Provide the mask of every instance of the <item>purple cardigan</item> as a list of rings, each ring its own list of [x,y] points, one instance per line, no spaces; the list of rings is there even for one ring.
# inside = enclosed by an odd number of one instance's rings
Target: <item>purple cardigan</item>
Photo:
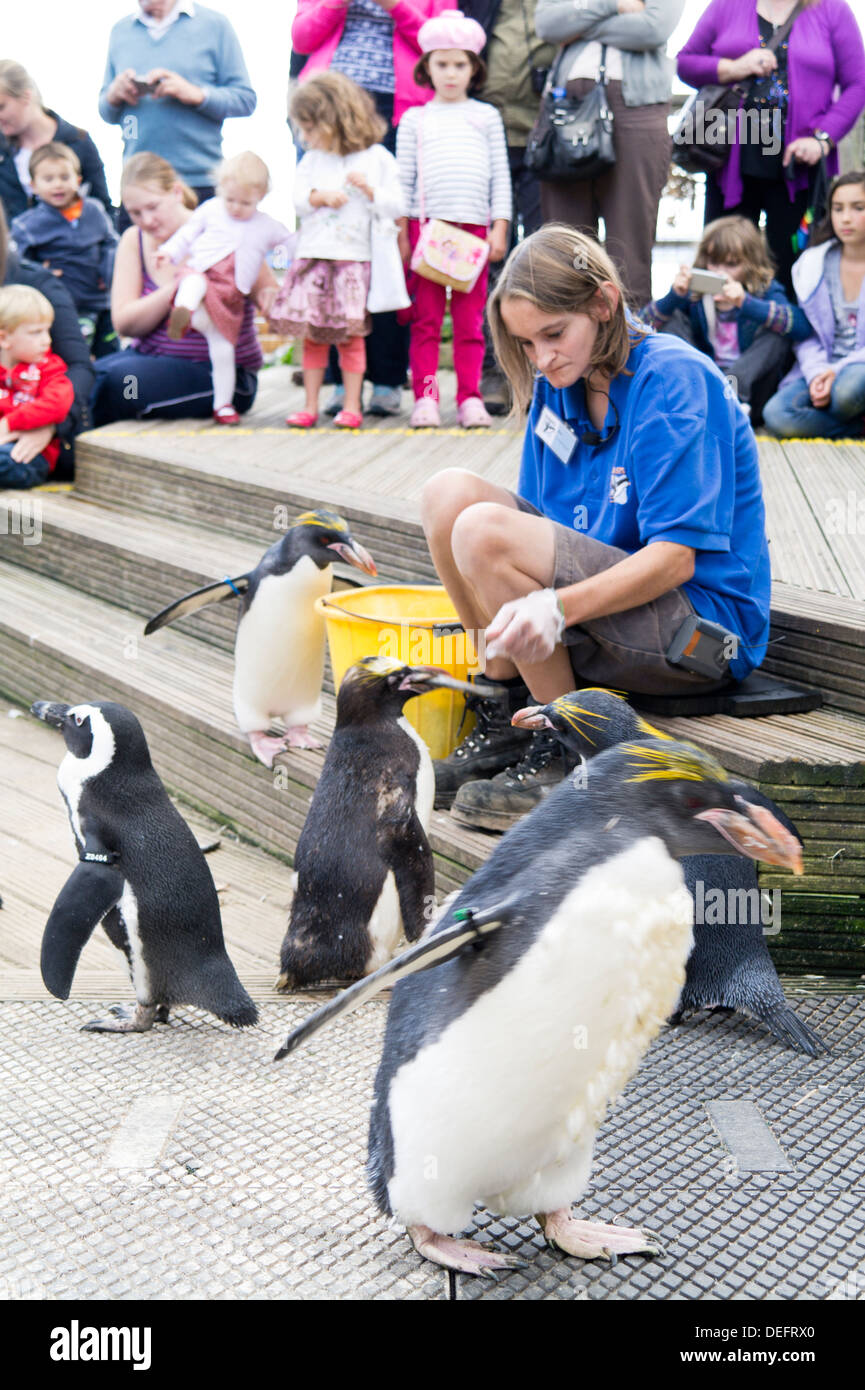
[[[790,35],[788,54],[789,100],[784,136],[784,143],[813,134],[814,128],[824,129],[836,143],[852,128],[865,105],[865,50],[859,26],[846,0],[821,0],[798,15]],[[677,68],[681,80],[696,88],[717,82],[718,59],[735,59],[760,45],[756,0],[712,0],[678,57]],[[733,207],[742,200],[739,149],[735,146],[725,167],[716,176],[724,195],[724,207]],[[808,187],[808,174],[806,168],[788,187],[791,195]],[[831,177],[838,171],[837,157],[834,150],[826,163]],[[835,85],[840,91],[834,100]]]

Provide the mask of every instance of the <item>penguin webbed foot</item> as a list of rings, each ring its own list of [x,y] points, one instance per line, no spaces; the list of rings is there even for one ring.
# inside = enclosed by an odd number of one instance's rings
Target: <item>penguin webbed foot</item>
[[[536,1218],[549,1245],[571,1256],[589,1260],[607,1257],[614,1265],[618,1255],[632,1254],[663,1255],[665,1251],[661,1241],[651,1233],[640,1229],[583,1221],[575,1217],[569,1207],[557,1211],[537,1214]]]
[[[426,1226],[413,1226],[408,1228],[408,1234],[416,1251],[424,1258],[447,1269],[465,1274],[491,1278],[497,1270],[513,1269],[526,1267],[527,1262],[519,1257],[467,1240],[461,1240],[438,1233]]]
[[[89,1031],[107,1033],[127,1033],[148,1031],[155,1021],[168,1022],[168,1006],[158,1006],[137,1004],[134,1009],[126,1005],[113,1005],[109,1011],[110,1017],[94,1019],[82,1026],[81,1031]],[[164,1010],[164,1017],[157,1019],[160,1010]]]

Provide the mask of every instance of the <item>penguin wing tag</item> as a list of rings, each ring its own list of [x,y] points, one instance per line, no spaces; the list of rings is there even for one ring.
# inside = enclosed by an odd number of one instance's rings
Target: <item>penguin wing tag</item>
[[[81,860],[58,896],[44,929],[41,951],[41,973],[46,987],[56,998],[67,999],[81,952],[96,926],[122,896],[125,880],[121,872],[107,864]]]
[[[144,631],[145,636],[150,634],[209,604],[240,596],[248,590],[250,579],[249,573],[233,578],[227,577],[191,592],[163,609],[147,622]]]
[[[482,920],[472,920],[471,915],[467,915],[443,931],[422,939],[371,975],[351,986],[311,1015],[289,1034],[284,1044],[275,1055],[274,1061],[280,1060],[298,1048],[322,1027],[332,1022],[340,1015],[351,1011],[406,976],[440,965],[470,947],[480,947],[484,937],[504,925],[505,915],[484,914]]]

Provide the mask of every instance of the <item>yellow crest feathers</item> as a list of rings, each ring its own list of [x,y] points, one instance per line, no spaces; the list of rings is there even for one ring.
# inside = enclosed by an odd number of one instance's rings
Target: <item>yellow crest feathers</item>
[[[348,523],[336,513],[321,510],[304,512],[295,518],[293,526],[317,526],[325,529],[343,532],[348,532]]]
[[[715,780],[726,783],[729,779],[725,770],[711,755],[691,744],[681,744],[671,740],[665,740],[670,746],[661,748],[635,743],[623,743],[620,749],[626,756],[629,765],[635,769],[635,775],[627,778],[626,782],[642,782],[650,780],[691,780],[696,781]]]

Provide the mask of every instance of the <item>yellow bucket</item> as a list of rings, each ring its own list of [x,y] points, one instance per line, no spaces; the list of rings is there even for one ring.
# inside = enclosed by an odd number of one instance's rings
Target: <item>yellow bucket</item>
[[[409,665],[437,665],[461,681],[477,671],[476,657],[445,588],[438,586],[374,586],[331,593],[315,601],[325,619],[332,667],[337,691],[347,669],[365,656],[393,657]],[[438,690],[409,700],[404,715],[425,740],[434,759],[446,757],[456,745],[457,733],[464,710],[464,696],[457,691]],[[467,714],[463,732],[473,727],[474,717]]]

